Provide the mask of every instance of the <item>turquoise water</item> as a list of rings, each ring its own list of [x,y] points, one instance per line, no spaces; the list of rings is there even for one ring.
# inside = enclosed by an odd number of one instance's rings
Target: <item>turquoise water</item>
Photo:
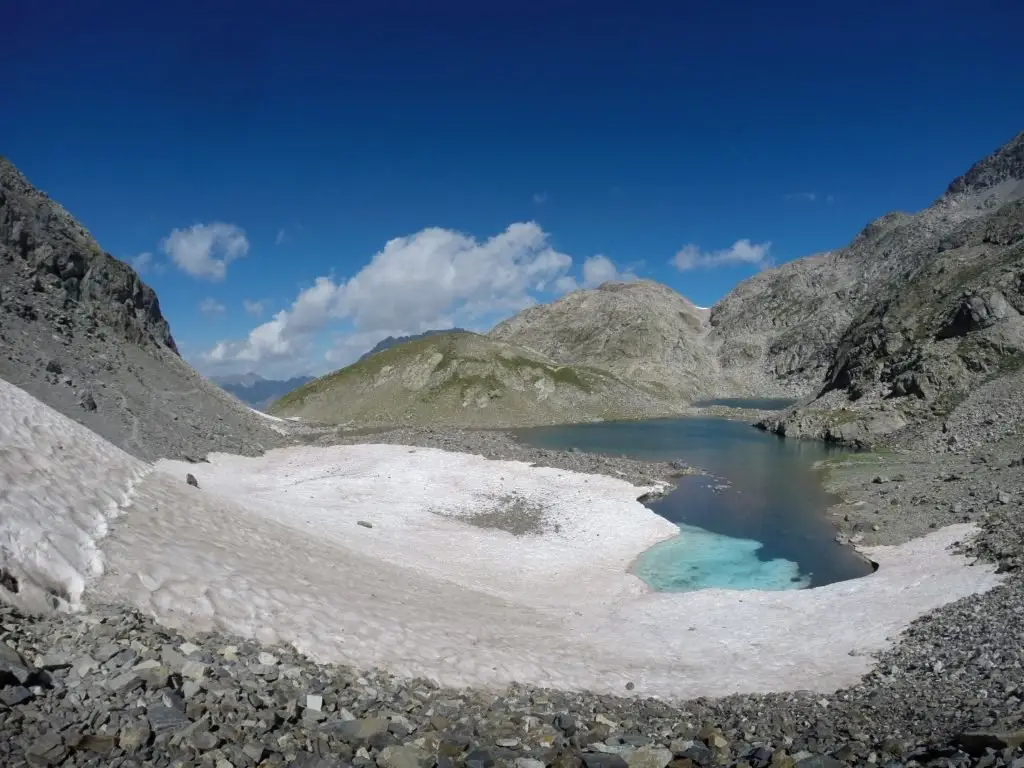
[[[822,513],[833,500],[825,493],[811,464],[838,449],[810,441],[787,441],[759,431],[741,422],[715,418],[687,418],[631,422],[610,422],[517,430],[516,437],[538,447],[566,450],[574,448],[606,454],[663,460],[679,459],[710,472],[710,476],[684,476],[671,494],[647,504],[651,509],[682,528],[679,536],[656,545],[639,557],[633,571],[657,591],[688,591],[710,588],[774,590],[808,588],[871,574],[872,566],[851,549],[834,542],[835,530]]]

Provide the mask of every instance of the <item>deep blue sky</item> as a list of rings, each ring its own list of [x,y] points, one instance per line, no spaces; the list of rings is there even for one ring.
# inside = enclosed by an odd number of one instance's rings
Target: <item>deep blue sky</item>
[[[565,271],[584,284],[584,260],[602,253],[620,269],[665,282],[707,306],[759,265],[726,262],[681,271],[669,263],[686,244],[699,263],[745,239],[752,245],[732,251],[780,262],[844,244],[868,221],[889,210],[925,207],[957,175],[1024,128],[1024,3],[1012,1],[859,3],[759,2],[617,4],[613,13],[590,3],[360,3],[182,2],[163,4],[37,0],[4,4],[5,45],[0,46],[0,151],[83,222],[106,249],[126,261],[151,252],[143,276],[155,287],[187,357],[206,370],[252,368],[274,374],[344,363],[380,335],[451,322],[481,328],[531,295],[546,300]],[[303,303],[245,342],[250,331],[296,300],[319,277],[329,277]],[[223,279],[204,257],[209,244],[245,254],[227,264]],[[393,238],[406,237],[355,284],[346,284]],[[525,221],[537,223],[475,251],[473,247]],[[218,366],[200,356],[224,339]],[[262,316],[243,311],[244,299],[263,302]],[[592,283],[609,271],[603,261],[588,275]],[[172,262],[175,254],[192,265],[192,275]]]

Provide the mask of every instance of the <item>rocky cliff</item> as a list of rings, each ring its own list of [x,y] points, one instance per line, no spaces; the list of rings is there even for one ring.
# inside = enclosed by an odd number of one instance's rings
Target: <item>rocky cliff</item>
[[[629,382],[597,367],[563,365],[532,350],[472,333],[436,334],[387,349],[310,383],[270,405],[271,414],[337,424],[380,425],[436,425],[490,427],[526,426],[618,418],[638,418],[671,414],[678,409],[656,389]]]
[[[214,449],[253,454],[274,443],[281,437],[262,419],[197,374],[180,356],[156,295],[130,266],[103,252],[91,235],[58,204],[31,186],[10,162],[0,157],[0,376],[132,453],[146,459],[189,456],[197,458]]]
[[[724,367],[748,367],[767,379],[776,378],[814,395],[809,403],[761,425],[781,434],[814,436],[851,443],[868,443],[909,423],[943,416],[974,387],[1019,368],[1024,347],[1024,295],[1024,133],[956,179],[932,206],[914,215],[890,214],[869,225],[846,249],[791,263],[742,284],[712,310],[711,322]]]

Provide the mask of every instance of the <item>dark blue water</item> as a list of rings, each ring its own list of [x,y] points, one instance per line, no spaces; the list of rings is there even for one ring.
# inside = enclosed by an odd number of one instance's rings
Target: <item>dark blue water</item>
[[[695,402],[694,406],[698,407],[723,406],[735,408],[744,408],[764,410],[782,410],[794,404],[796,400],[789,398],[719,398]]]
[[[610,422],[516,430],[516,437],[531,445],[552,449],[572,449],[652,460],[680,459],[713,475],[683,477],[676,490],[648,506],[683,529],[680,538],[657,545],[639,559],[635,571],[656,589],[682,591],[711,587],[782,589],[814,587],[870,574],[872,567],[851,549],[834,542],[835,530],[823,513],[834,500],[823,490],[812,463],[838,450],[819,442],[786,440],[758,431],[745,423],[717,418],[686,418],[633,422]]]

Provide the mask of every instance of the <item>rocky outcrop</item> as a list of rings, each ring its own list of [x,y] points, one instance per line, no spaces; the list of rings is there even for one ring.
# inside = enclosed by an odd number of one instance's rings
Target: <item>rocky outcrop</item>
[[[0,376],[140,458],[177,457],[201,458],[207,451],[226,450],[251,454],[276,443],[281,436],[233,398],[201,378],[180,356],[156,295],[131,267],[103,251],[89,233],[58,204],[32,186],[7,159],[0,160]]]
[[[1022,281],[1024,274],[1024,133],[961,176],[932,206],[914,215],[893,212],[870,224],[844,249],[792,262],[743,282],[712,309],[710,339],[716,344],[724,371],[781,384],[808,398],[787,414],[764,419],[759,425],[780,434],[809,436],[865,445],[902,426],[945,413],[973,387],[1020,365],[1024,344]]]
[[[670,397],[687,401],[735,392],[732,384],[720,381],[718,364],[706,341],[706,312],[667,286],[646,280],[627,282],[609,282],[596,289],[576,291],[552,303],[530,307],[498,325],[488,334],[490,338],[527,347],[563,364],[583,365],[608,371],[620,378],[664,391]]]
[[[618,418],[639,418],[676,413],[685,408],[677,401],[664,397],[660,390],[618,378],[605,370],[596,367],[563,365],[535,351],[469,332],[434,335],[391,348],[307,384],[270,405],[271,414],[337,424],[380,425],[433,425],[487,427],[526,426]]]

